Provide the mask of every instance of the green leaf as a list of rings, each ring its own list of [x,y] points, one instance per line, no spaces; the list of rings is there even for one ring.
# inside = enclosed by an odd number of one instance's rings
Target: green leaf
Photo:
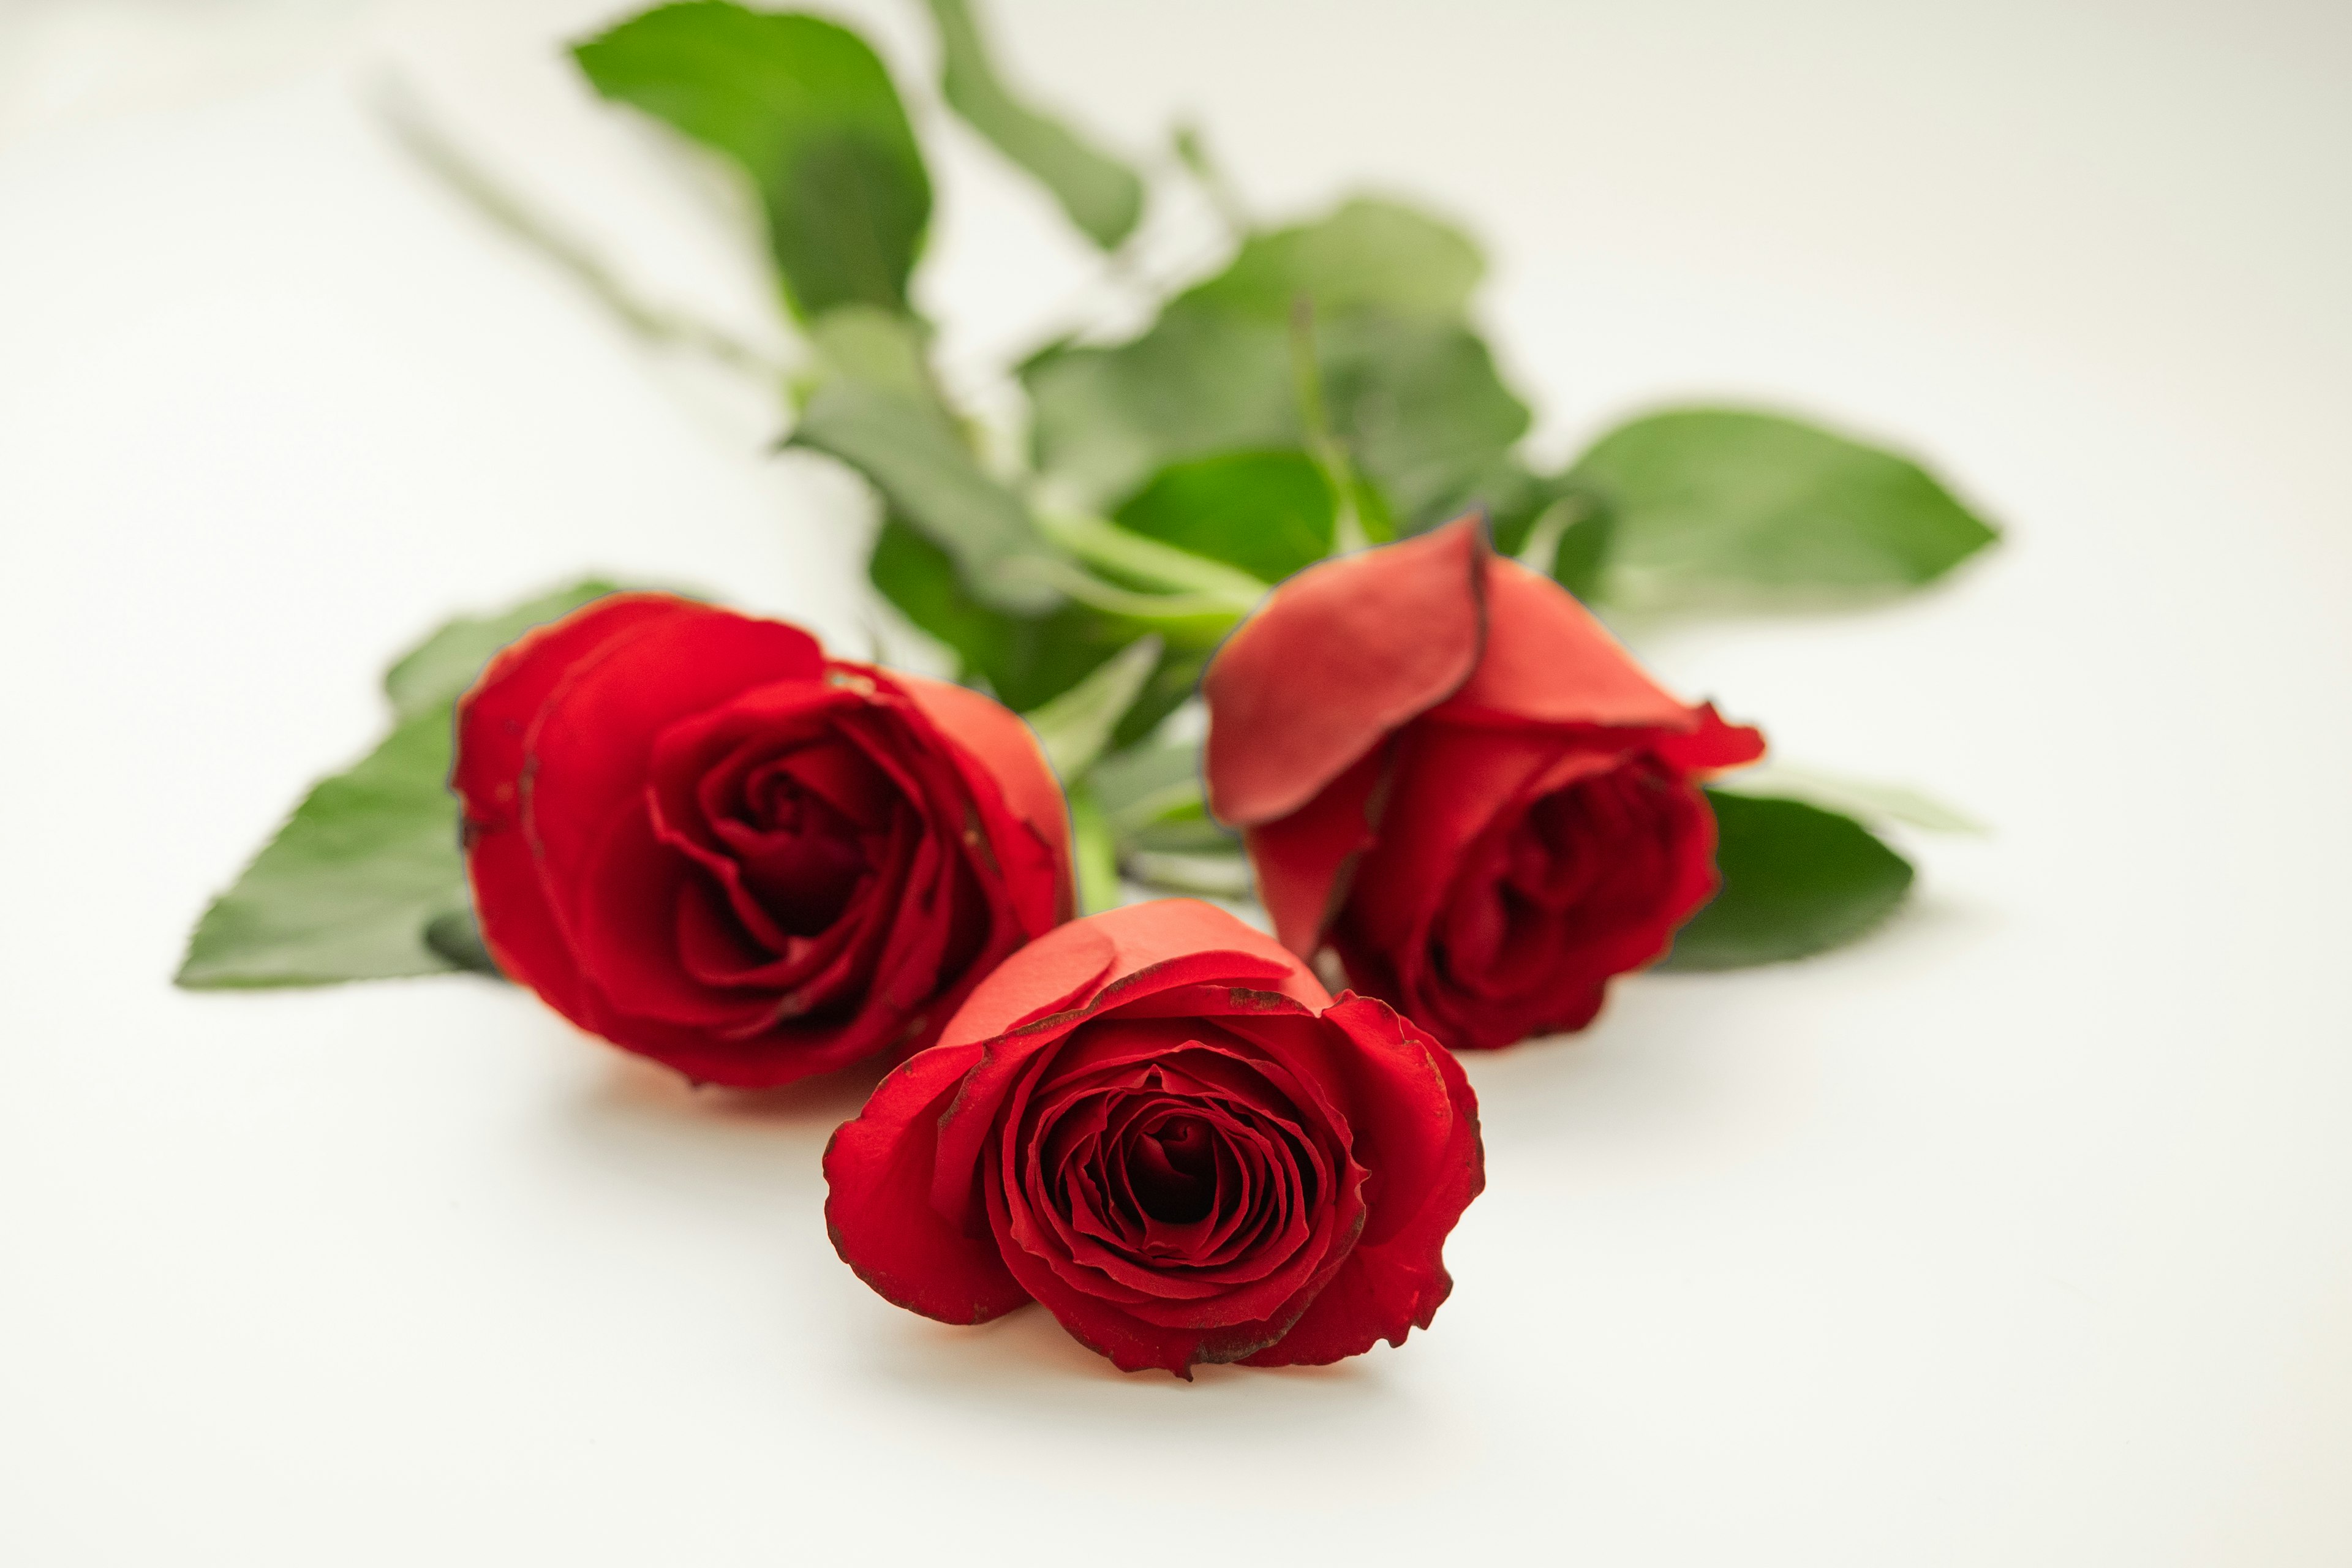
[[[1681,608],[1726,602],[1838,598],[1897,591],[1930,582],[1998,536],[1916,463],[1779,416],[1733,410],[1684,409],[1638,418],[1604,437],[1578,461],[1569,478],[1601,500],[1616,520],[1603,591],[1609,601],[1641,609]]]
[[[1179,296],[1177,308],[1205,309],[1286,324],[1299,296],[1310,298],[1318,317],[1333,318],[1365,310],[1447,321],[1459,320],[1485,267],[1475,245],[1457,228],[1398,203],[1359,196],[1322,219],[1251,237],[1223,272]]]
[[[489,616],[459,617],[446,623],[395,663],[383,679],[396,725],[381,745],[354,766],[315,785],[276,836],[200,920],[176,982],[191,989],[301,985],[467,969],[495,973],[474,921],[460,854],[457,803],[446,789],[453,743],[453,705],[494,655],[526,632],[619,589],[608,582],[590,578]]]
[[[1067,690],[1118,651],[1151,628],[1068,602],[1040,616],[1010,615],[982,603],[967,588],[947,552],[894,514],[879,531],[868,568],[874,586],[908,620],[957,653],[965,679],[981,678],[1000,700],[1018,711],[1035,708]],[[1125,746],[1150,731],[1192,693],[1205,656],[1201,649],[1171,649],[1164,654],[1141,694],[1114,731],[1114,746]]]
[[[1072,830],[1072,854],[1081,914],[1095,914],[1118,907],[1124,901],[1116,849],[1099,807],[1090,792],[1082,786],[1068,795]]]
[[[951,555],[971,595],[993,610],[1033,615],[1051,609],[1063,598],[1048,574],[1065,563],[1047,550],[1021,499],[985,472],[932,405],[877,383],[839,376],[820,385],[803,410],[787,444],[825,453],[856,468],[881,490],[893,515]]]
[[[953,419],[941,401],[929,366],[921,327],[911,318],[873,306],[849,305],[830,310],[808,323],[807,335],[826,373],[899,396],[929,412],[941,426],[953,429]]]
[[[869,562],[869,575],[876,588],[912,623],[957,652],[967,676],[981,675],[999,700],[1018,711],[1036,706],[1068,689],[1131,638],[1131,631],[1083,606],[1066,604],[1041,616],[1011,616],[982,602],[962,582],[950,554],[894,511],[886,517]]]
[[[1744,795],[1709,789],[1718,827],[1717,862],[1723,883],[1714,899],[1681,931],[1662,969],[1700,972],[1738,968],[1803,957],[1851,942],[1880,922],[1902,902],[1915,876],[1911,865],[1850,817],[1791,800]]]
[[[1506,527],[1516,543],[1506,551],[1531,569],[1550,575],[1581,600],[1594,600],[1603,577],[1614,535],[1615,517],[1586,494],[1565,487],[1558,480],[1530,480],[1541,508],[1505,521],[1497,520],[1494,530],[1497,550],[1505,550]],[[1520,505],[1528,504],[1523,497],[1513,497]]]
[[[593,600],[620,591],[616,584],[592,577],[491,616],[457,617],[445,625],[389,668],[383,684],[397,719],[404,720],[429,710],[446,710],[471,686],[491,657],[534,626],[552,621]]]
[[[1114,521],[1127,530],[1238,568],[1265,584],[1276,583],[1331,552],[1338,500],[1320,467],[1303,450],[1279,449],[1228,453],[1164,468],[1118,509]]]
[[[1295,309],[1302,298],[1312,304],[1314,364],[1330,433],[1385,500],[1366,512],[1423,527],[1460,504],[1528,429],[1528,411],[1500,382],[1486,347],[1460,318],[1483,264],[1459,231],[1391,203],[1357,200],[1318,221],[1250,238],[1227,269],[1172,300],[1149,331],[1116,348],[1058,346],[1037,353],[1020,371],[1031,396],[1036,462],[1088,506],[1117,506],[1168,465],[1244,449],[1309,447],[1316,437],[1303,416]]]
[[[467,894],[458,846],[457,805],[445,788],[452,751],[450,712],[437,705],[406,718],[379,747],[350,770],[318,784],[234,886],[213,903],[198,923],[176,981],[190,988],[284,986],[429,973],[456,966],[425,939],[428,923],[464,907]]]
[[[1142,214],[1145,192],[1142,181],[1132,169],[1086,142],[1063,124],[1017,100],[997,74],[967,0],[929,0],[942,49],[942,96],[972,128],[1047,187],[1073,222],[1102,248],[1114,248],[1131,233]]]
[[[1459,514],[1475,497],[1471,489],[1528,432],[1529,409],[1500,382],[1486,344],[1467,328],[1450,322],[1369,315],[1318,323],[1318,354],[1335,431],[1398,517],[1417,530]]]
[[[579,64],[600,94],[649,112],[742,166],[758,189],[788,304],[803,320],[851,302],[905,310],[908,281],[929,221],[931,195],[928,174],[898,96],[881,60],[856,33],[810,16],[751,11],[720,0],[690,0],[646,12],[575,47]]]
[[[1586,510],[1568,523],[1558,540],[1549,570],[1551,575],[1579,599],[1590,603],[1597,597],[1605,574],[1615,531],[1615,515],[1604,510]]]
[[[1129,645],[1062,694],[1024,714],[1055,774],[1066,784],[1082,778],[1108,746],[1118,722],[1141,694],[1162,653],[1162,643],[1155,637],[1145,637]]]
[[[1208,852],[1185,852],[1138,849],[1126,856],[1125,866],[1133,879],[1154,889],[1177,894],[1240,900],[1251,897],[1255,883],[1250,861],[1236,849]]]
[[[1068,484],[1089,505],[1117,504],[1171,464],[1243,449],[1303,447],[1308,437],[1298,404],[1290,328],[1283,321],[1179,304],[1141,338],[1113,349],[1066,348],[1038,359],[1024,373],[1034,409],[1033,433],[1039,467]],[[1362,314],[1317,322],[1316,347],[1332,431],[1398,517],[1422,527],[1460,509],[1470,488],[1509,451],[1529,426],[1528,410],[1501,384],[1484,342],[1460,324],[1389,315]]]
[[[1203,801],[1200,742],[1192,741],[1138,747],[1104,758],[1092,772],[1088,782],[1116,833],[1123,839],[1159,821],[1200,812]]]
[[[1033,437],[1038,467],[1069,487],[1085,504],[1108,508],[1172,462],[1235,449],[1301,445],[1302,437],[1287,327],[1281,322],[1171,307],[1148,333],[1118,348],[1065,348],[1032,361],[1022,373],[1033,404]]]
[[[428,921],[423,935],[426,946],[454,967],[495,977],[502,977],[482,935],[477,912],[470,907],[445,912]]]

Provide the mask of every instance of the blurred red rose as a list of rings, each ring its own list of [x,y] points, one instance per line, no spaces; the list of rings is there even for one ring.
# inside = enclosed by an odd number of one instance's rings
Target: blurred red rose
[[[1333,948],[1354,986],[1386,998],[1454,1047],[1494,1047],[1591,1021],[1611,977],[1654,961],[1716,888],[1714,816],[1696,780],[1762,755],[1761,734],[1668,696],[1571,595],[1550,580],[1490,553],[1476,519],[1465,519],[1411,540],[1320,563],[1283,584],[1217,654],[1202,682],[1210,717],[1204,766],[1210,810],[1244,832],[1261,894],[1284,943],[1304,957]]]
[[[463,802],[467,863],[485,942],[499,966],[582,1027],[703,1081],[765,1088],[875,1056],[897,1058],[928,1043],[996,962],[1068,915],[1071,901],[1066,808],[1047,765],[1020,720],[984,697],[953,687],[827,658],[806,632],[659,594],[609,596],[530,635],[499,655],[460,704],[454,784]]]
[[[979,1323],[1034,1298],[1081,1341],[1128,1371],[1159,1366],[1185,1378],[1202,1361],[1267,1366],[1328,1363],[1426,1326],[1452,1287],[1440,1258],[1443,1240],[1485,1181],[1475,1100],[1458,1064],[1382,1002],[1345,994],[1335,1004],[1305,966],[1273,941],[1208,904],[1174,900],[1129,907],[1066,925],[1007,960],[963,1006],[940,1042],[893,1072],[827,1148],[828,1222],[838,1252],[870,1286],[895,1303],[949,1323]]]

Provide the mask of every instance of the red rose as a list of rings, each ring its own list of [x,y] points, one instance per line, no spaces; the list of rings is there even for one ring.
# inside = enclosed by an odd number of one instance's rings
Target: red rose
[[[1286,582],[1216,655],[1202,682],[1210,715],[1204,765],[1211,811],[1244,831],[1263,900],[1285,944],[1304,957],[1332,946],[1354,985],[1389,1000],[1455,1047],[1501,1047],[1535,1034],[1581,1027],[1598,1013],[1609,978],[1655,960],[1715,889],[1713,815],[1695,779],[1761,756],[1759,732],[1723,722],[1709,705],[1685,706],[1655,686],[1599,622],[1554,582],[1490,553],[1476,519],[1465,519],[1408,541],[1318,564]]]
[[[1485,1181],[1474,1096],[1453,1058],[1381,1002],[1344,994],[1336,1004],[1298,961],[1268,938],[1202,902],[1174,900],[1125,908],[1064,926],[1006,961],[968,1000],[939,1044],[896,1069],[826,1150],[827,1219],[838,1252],[888,1300],[945,1322],[982,1322],[1036,1299],[1076,1337],[1128,1371],[1159,1366],[1187,1378],[1193,1363],[1326,1364],[1427,1325],[1452,1286],[1441,1262],[1442,1241]]]
[[[808,633],[658,594],[605,597],[500,653],[460,705],[454,785],[463,802],[468,868],[485,942],[500,966],[582,1027],[700,1080],[746,1087],[775,1086],[871,1056],[901,1056],[928,1043],[996,962],[1069,912],[1069,863],[1064,804],[1046,763],[1017,718],[975,692],[827,658]]]

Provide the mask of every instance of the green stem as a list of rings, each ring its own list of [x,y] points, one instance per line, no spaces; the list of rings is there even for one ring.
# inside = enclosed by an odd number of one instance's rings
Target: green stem
[[[1197,184],[1234,239],[1245,239],[1254,226],[1245,206],[1228,177],[1211,155],[1197,126],[1187,122],[1175,127],[1171,142],[1178,160]]]
[[[1312,296],[1302,292],[1293,301],[1290,326],[1290,346],[1296,395],[1307,452],[1322,470],[1336,497],[1332,553],[1341,554],[1363,548],[1372,542],[1358,502],[1359,482],[1349,453],[1331,427],[1318,354]]]
[[[650,304],[638,297],[600,257],[541,215],[490,174],[435,123],[415,97],[394,79],[385,80],[374,96],[378,113],[397,140],[420,163],[498,226],[572,278],[632,331],[651,342],[697,351],[771,386],[782,386],[790,374],[784,365],[729,332],[695,318]]]
[[[1080,787],[1071,790],[1068,798],[1072,822],[1073,855],[1081,913],[1092,914],[1118,907],[1124,900],[1114,841],[1103,813],[1091,789]]]
[[[1006,563],[1003,570],[1045,584],[1079,602],[1109,614],[1167,627],[1179,646],[1196,646],[1200,638],[1177,635],[1186,627],[1213,640],[1255,605],[1254,599],[1243,604],[1222,595],[1140,593],[1107,584],[1075,563],[1034,553]]]
[[[1262,600],[1269,586],[1244,571],[1129,531],[1097,516],[1040,510],[1035,515],[1039,531],[1090,565],[1149,583],[1160,588],[1215,598],[1244,612]]]
[[[1561,539],[1570,529],[1591,515],[1596,507],[1591,497],[1573,493],[1554,500],[1539,514],[1526,537],[1516,560],[1522,565],[1543,575],[1551,575]]]

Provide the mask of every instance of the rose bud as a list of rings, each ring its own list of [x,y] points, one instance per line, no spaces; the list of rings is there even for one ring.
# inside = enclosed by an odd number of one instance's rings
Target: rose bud
[[[1759,732],[1723,722],[1710,705],[1686,706],[1658,688],[1591,615],[1558,584],[1489,552],[1479,520],[1468,517],[1408,541],[1325,562],[1286,581],[1218,652],[1202,680],[1209,718],[1203,765],[1210,811],[1243,831],[1260,893],[1283,942],[1303,957],[1333,949],[1352,985],[1390,1001],[1455,1048],[1502,1047],[1535,1034],[1581,1028],[1598,1013],[1609,978],[1654,961],[1716,889],[1714,815],[1696,781],[1763,754]]]
[[[498,656],[459,705],[454,787],[462,799],[468,869],[484,940],[498,965],[580,1026],[702,1082],[772,1087],[874,1056],[897,1059],[928,1043],[997,961],[1068,914],[1071,894],[1066,807],[1047,764],[1018,718],[976,692],[827,657],[807,632],[667,595],[637,593],[606,597],[530,635]]]
[[[1458,1064],[1412,1023],[1370,997],[1331,998],[1306,967],[1272,940],[1203,902],[1173,900],[1127,907],[1066,925],[1011,957],[971,996],[939,1043],[893,1071],[826,1150],[829,1229],[842,1258],[890,1301],[941,1321],[977,1324],[1035,1299],[1080,1341],[1129,1372],[1158,1366],[1186,1379],[1200,1362],[1272,1366],[1328,1363],[1427,1326],[1452,1287],[1440,1258],[1443,1240],[1485,1181],[1475,1100]]]

